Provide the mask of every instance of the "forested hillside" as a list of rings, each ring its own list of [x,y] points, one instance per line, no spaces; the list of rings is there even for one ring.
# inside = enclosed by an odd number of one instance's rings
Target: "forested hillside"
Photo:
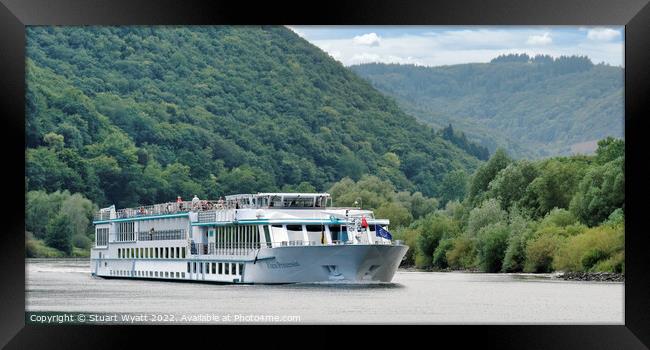
[[[492,152],[498,147],[504,147],[512,155],[519,158],[535,158],[595,151],[596,141],[609,136],[623,138],[623,68],[599,64],[595,65],[586,57],[563,57],[537,56],[533,57],[523,54],[497,57],[489,63],[465,64],[435,67],[389,64],[367,64],[350,67],[354,71],[367,79],[379,90],[395,98],[406,112],[436,127],[444,127],[450,124],[466,133],[469,138],[478,141]]]
[[[27,27],[26,181],[28,191],[42,190],[48,193],[63,190],[81,194],[99,206],[114,204],[120,207],[172,200],[178,195],[216,198],[224,194],[280,190],[326,190],[333,183],[345,177],[357,180],[364,174],[373,174],[394,184],[397,189],[452,199],[458,191],[449,174],[470,174],[481,162],[451,142],[487,159],[487,154],[473,146],[459,133],[444,133],[422,125],[365,81],[320,50],[284,27]]]

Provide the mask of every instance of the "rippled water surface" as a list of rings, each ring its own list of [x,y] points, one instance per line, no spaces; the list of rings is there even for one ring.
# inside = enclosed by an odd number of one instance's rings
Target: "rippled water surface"
[[[91,278],[88,260],[47,260],[29,259],[26,265],[26,311],[49,311],[115,313],[152,313],[180,315],[198,315],[239,316],[242,321],[259,321],[262,317],[277,316],[284,320],[289,316],[293,323],[299,315],[299,323],[498,323],[623,324],[624,283],[614,283],[562,281],[545,276],[518,274],[440,273],[398,271],[391,284],[352,285],[345,284],[241,285],[227,285]]]

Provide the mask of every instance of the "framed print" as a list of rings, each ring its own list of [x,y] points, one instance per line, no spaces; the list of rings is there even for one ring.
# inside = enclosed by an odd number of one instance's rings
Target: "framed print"
[[[0,259],[4,267],[0,341],[9,348],[41,347],[60,342],[86,348],[109,347],[143,336],[164,340],[173,335],[228,333],[233,344],[248,344],[250,331],[270,330],[267,340],[286,332],[314,331],[314,336],[339,340],[339,335],[406,338],[437,344],[439,336],[457,342],[472,334],[475,340],[506,348],[646,348],[649,341],[646,236],[642,225],[645,196],[643,145],[647,113],[650,11],[646,1],[465,1],[444,3],[390,2],[327,3],[312,10],[287,4],[248,4],[228,2],[2,0],[0,66],[3,83],[2,109],[6,122],[4,142],[9,223]],[[311,325],[316,327],[253,327],[249,325]]]

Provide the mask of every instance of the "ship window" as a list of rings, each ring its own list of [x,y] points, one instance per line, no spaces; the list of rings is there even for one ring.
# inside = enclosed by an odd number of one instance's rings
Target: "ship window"
[[[185,272],[182,272],[181,275],[182,278],[185,278]]]
[[[267,246],[267,247],[271,247],[271,238],[268,225],[264,225],[263,227],[264,231],[265,239]]]
[[[165,258],[169,258],[169,248],[167,247],[165,247]]]
[[[306,225],[306,230],[309,232],[320,232],[324,231],[324,226],[322,225]]]
[[[176,258],[177,258],[181,257],[179,255],[179,247],[177,247],[175,248],[176,252],[176,256],[175,254]]]
[[[170,250],[170,258],[174,258],[174,247],[171,247]]]
[[[193,266],[193,273],[196,273],[197,271],[196,261],[195,263],[194,261]]]
[[[230,274],[229,268],[230,264],[228,263],[224,263],[225,267],[225,274],[228,275]]]
[[[287,225],[287,230],[290,231],[297,231],[302,232],[302,225]]]
[[[96,245],[99,246],[106,246],[108,243],[108,233],[109,229],[107,228],[97,228],[96,235]]]
[[[164,275],[166,278],[169,277],[169,274],[166,270],[164,274]]]
[[[238,267],[238,271],[241,276],[243,269],[243,264],[240,263]]]
[[[277,228],[282,228],[282,225],[280,224],[275,224],[270,226]]]
[[[118,258],[121,258],[121,249],[118,248]]]
[[[190,273],[191,271],[191,269],[190,262],[187,262],[187,272]]]
[[[203,273],[203,263],[199,263],[199,273]]]
[[[331,238],[333,242],[336,242],[340,240],[340,225],[330,225],[330,228]]]
[[[187,257],[186,256],[186,249],[184,246],[182,249],[181,247],[182,257],[183,258]]]
[[[231,275],[235,275],[236,273],[236,264],[232,263],[231,264]]]
[[[177,279],[178,278],[180,277],[180,273],[178,272],[175,273]]]
[[[212,265],[212,274],[216,274],[216,263],[213,262]]]
[[[218,274],[221,274],[219,275],[223,274],[223,263],[218,263]]]

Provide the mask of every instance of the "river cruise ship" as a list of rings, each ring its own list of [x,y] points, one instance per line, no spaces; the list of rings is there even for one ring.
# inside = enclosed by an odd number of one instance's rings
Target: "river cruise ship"
[[[114,206],[99,210],[94,219],[95,244],[91,251],[91,274],[97,277],[254,284],[331,282],[390,282],[409,247],[398,240],[393,240],[388,230],[389,220],[375,218],[373,212],[356,207],[333,207],[329,193],[258,193],[232,195],[216,201],[201,200],[195,196],[190,202],[179,199],[174,202],[116,210]]]

